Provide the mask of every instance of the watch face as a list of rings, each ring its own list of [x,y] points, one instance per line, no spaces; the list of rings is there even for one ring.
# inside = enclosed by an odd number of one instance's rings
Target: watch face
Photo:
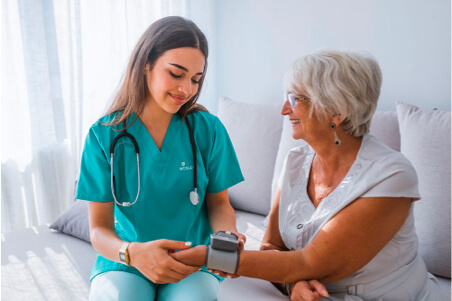
[[[119,255],[120,259],[122,262],[126,262],[126,257],[124,253],[120,253]]]

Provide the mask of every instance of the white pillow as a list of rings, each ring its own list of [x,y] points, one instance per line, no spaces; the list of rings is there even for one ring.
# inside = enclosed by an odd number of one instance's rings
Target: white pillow
[[[263,104],[247,103],[234,101],[221,96],[219,104],[218,116],[225,126],[228,132],[235,149],[245,181],[240,183],[229,189],[229,195],[231,203],[234,208],[263,215],[269,214],[270,205],[270,196],[272,177],[282,129],[282,116],[280,112],[282,104]]]
[[[441,276],[450,278],[451,274],[451,113],[442,111],[422,109],[411,105],[398,102],[397,108],[401,137],[401,151],[412,163],[418,175],[421,200],[415,203],[414,209],[416,229],[419,239],[419,251],[426,263],[429,272]]]
[[[285,115],[284,119],[282,132],[277,154],[275,166],[273,174],[271,194],[270,202],[270,206],[275,195],[280,174],[281,170],[283,166],[284,160],[290,150],[296,147],[306,145],[306,142],[303,140],[295,140],[292,136],[292,125],[289,120],[289,118]]]
[[[381,111],[377,111],[374,115],[371,122],[370,133],[389,146],[393,149],[400,152],[400,133],[399,129],[397,113],[391,111],[385,112]]]

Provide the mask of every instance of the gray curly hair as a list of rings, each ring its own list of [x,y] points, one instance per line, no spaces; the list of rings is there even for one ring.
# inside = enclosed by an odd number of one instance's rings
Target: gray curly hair
[[[285,93],[291,93],[308,97],[312,103],[310,117],[314,111],[321,118],[326,118],[327,113],[340,114],[343,119],[341,125],[345,131],[352,136],[359,137],[369,132],[371,120],[376,108],[382,82],[382,75],[381,70],[375,58],[369,53],[348,52],[321,50],[296,60],[286,75],[285,84]]]

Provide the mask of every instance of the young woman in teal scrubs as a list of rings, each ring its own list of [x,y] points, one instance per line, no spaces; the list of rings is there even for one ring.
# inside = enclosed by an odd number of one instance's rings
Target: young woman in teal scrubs
[[[209,244],[210,234],[222,230],[238,234],[242,249],[246,238],[237,231],[235,214],[229,202],[227,189],[244,180],[232,144],[222,123],[196,102],[200,93],[207,69],[208,46],[205,36],[193,22],[180,17],[166,17],[155,22],[144,33],[132,54],[122,86],[105,116],[100,119],[90,128],[82,155],[80,176],[75,198],[89,201],[90,238],[98,256],[92,271],[91,280],[90,300],[215,300],[221,278],[202,268],[189,266],[175,260],[169,254],[192,246]],[[187,120],[192,128],[196,155],[198,205],[192,202],[188,194],[194,190],[195,164]],[[139,149],[139,162],[131,139],[123,136],[114,145],[112,162],[110,148],[117,136],[125,130],[135,138]],[[132,206],[124,206],[128,201]]]

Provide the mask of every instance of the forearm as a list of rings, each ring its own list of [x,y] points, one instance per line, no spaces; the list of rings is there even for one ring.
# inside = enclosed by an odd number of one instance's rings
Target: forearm
[[[297,251],[285,251],[269,250],[267,251],[240,251],[238,270],[236,274],[240,276],[244,276],[252,278],[258,278],[272,282],[279,283],[294,283],[303,280],[320,279],[327,275],[331,270],[327,265],[317,262],[310,263],[310,257],[303,254],[303,250]],[[187,265],[195,266],[199,266],[204,264],[206,260],[208,246],[202,245],[199,246],[171,254],[175,259]]]
[[[308,257],[303,254],[303,251],[291,251],[283,252],[275,250],[269,250],[265,251],[242,251],[240,255],[240,260],[237,275],[262,279],[276,283],[293,283],[302,280],[319,279],[325,277],[328,273],[327,269],[311,264]]]
[[[280,247],[270,242],[265,242],[263,241],[260,247],[260,251],[266,251],[270,250],[279,251],[283,251],[283,248]],[[284,294],[287,294],[284,283],[271,282],[276,288]]]
[[[124,241],[120,239],[114,230],[107,228],[101,227],[97,227],[90,230],[90,234],[91,242],[94,248],[99,254],[108,259],[116,262],[120,262],[119,257],[119,251]]]
[[[215,233],[219,231],[229,231],[237,234],[238,232],[236,226],[236,218],[235,213],[231,205],[227,202],[221,202],[223,203],[218,203],[209,207],[209,221],[212,229]]]

